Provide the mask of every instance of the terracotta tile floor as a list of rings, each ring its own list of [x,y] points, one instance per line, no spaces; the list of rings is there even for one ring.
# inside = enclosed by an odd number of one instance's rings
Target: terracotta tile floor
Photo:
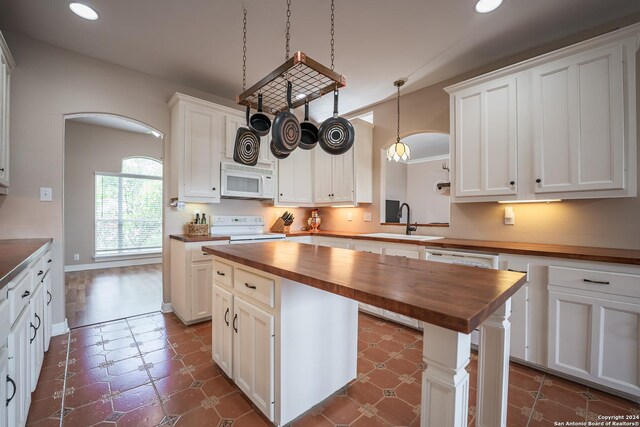
[[[233,383],[228,380],[211,360],[211,322],[186,327],[175,316],[156,313],[74,330],[68,335],[55,337],[46,356],[29,415],[28,425],[41,426],[59,425],[76,426],[262,426],[270,425]],[[305,426],[419,426],[421,381],[421,336],[419,332],[361,314],[357,379],[292,423],[292,427]],[[510,368],[508,426],[552,426],[554,421],[594,420],[600,415],[640,414],[640,405],[513,363]],[[473,356],[469,366],[471,380],[469,425],[474,425],[477,357]],[[66,366],[68,379],[63,387]]]

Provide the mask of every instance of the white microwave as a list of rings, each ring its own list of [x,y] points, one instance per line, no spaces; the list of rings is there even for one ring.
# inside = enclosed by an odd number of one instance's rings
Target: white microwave
[[[273,199],[275,194],[274,171],[271,169],[221,162],[221,196],[229,198],[268,199]]]

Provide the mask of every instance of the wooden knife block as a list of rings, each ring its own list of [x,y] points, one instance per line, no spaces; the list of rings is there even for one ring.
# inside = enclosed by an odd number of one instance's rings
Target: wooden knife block
[[[288,233],[290,230],[290,226],[285,226],[285,222],[282,218],[278,218],[271,227],[269,231],[276,233]]]

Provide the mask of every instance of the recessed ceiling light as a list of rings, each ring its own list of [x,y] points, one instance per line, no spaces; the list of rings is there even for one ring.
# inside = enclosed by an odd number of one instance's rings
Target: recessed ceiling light
[[[486,13],[490,12],[494,10],[500,6],[502,2],[502,0],[480,0],[476,3],[475,10],[479,13]]]
[[[70,9],[77,15],[82,18],[93,21],[97,20],[99,17],[98,13],[92,8],[84,4],[75,2],[69,4]]]

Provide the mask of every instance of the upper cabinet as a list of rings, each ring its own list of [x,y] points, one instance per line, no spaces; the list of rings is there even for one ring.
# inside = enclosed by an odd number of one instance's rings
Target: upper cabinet
[[[312,151],[298,148],[289,155],[286,159],[278,160],[277,165],[277,179],[278,189],[276,193],[275,203],[279,205],[311,206],[313,202],[312,179],[311,171],[312,169]]]
[[[313,199],[314,205],[343,205],[347,206],[362,203],[372,203],[372,169],[373,125],[360,119],[355,119],[351,121],[355,131],[355,141],[352,149],[345,153],[337,156],[328,154],[318,146],[312,151],[313,161]]]
[[[221,191],[220,184],[220,170],[221,154],[225,139],[226,117],[231,114],[238,114],[237,110],[218,105],[182,94],[176,93],[169,102],[171,109],[171,177],[170,196],[186,202],[211,203],[219,203]]]
[[[0,194],[7,194],[9,183],[9,162],[10,158],[9,147],[9,124],[10,102],[10,73],[15,63],[6,43],[0,32]]]
[[[453,169],[452,202],[514,200],[602,198],[615,197],[636,197],[637,191],[636,120],[636,66],[637,38],[640,33],[640,24],[632,26],[445,88],[450,93]]]

